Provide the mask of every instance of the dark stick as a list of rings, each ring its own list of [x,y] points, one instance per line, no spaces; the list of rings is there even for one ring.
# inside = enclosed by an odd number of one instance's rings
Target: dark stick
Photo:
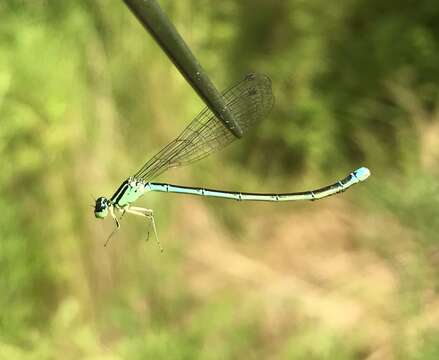
[[[221,95],[216,88],[177,30],[159,5],[155,0],[124,0],[125,3],[141,23],[149,32],[197,93],[211,110],[236,137],[242,137],[242,130],[229,109],[226,105]]]

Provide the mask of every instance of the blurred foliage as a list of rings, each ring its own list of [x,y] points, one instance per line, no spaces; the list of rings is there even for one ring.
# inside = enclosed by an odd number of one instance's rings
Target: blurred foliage
[[[382,343],[373,343],[365,333],[371,322],[345,331],[296,310],[296,303],[279,304],[279,320],[270,322],[270,312],[279,301],[273,291],[267,309],[254,299],[253,290],[239,290],[246,282],[231,284],[190,259],[190,246],[215,240],[218,232],[234,240],[251,254],[266,242],[278,244],[270,231],[294,211],[301,214],[301,205],[264,207],[209,200],[201,211],[194,201],[149,194],[147,204],[159,214],[159,233],[167,251],[161,256],[152,245],[139,241],[145,224],[129,219],[109,250],[101,247],[112,224],[97,223],[91,211],[92,196],[111,191],[155,151],[172,139],[203,105],[122,2],[78,0],[74,2],[3,0],[0,4],[0,153],[3,165],[0,174],[0,359],[102,358],[157,359],[360,359],[437,359],[439,355],[438,329],[438,278],[439,188],[437,179],[439,160],[439,8],[434,0],[414,1],[341,0],[335,4],[320,0],[214,0],[160,1],[212,78],[222,88],[254,70],[271,76],[277,105],[268,119],[237,146],[201,163],[166,175],[187,184],[248,190],[304,188],[336,178],[356,165],[370,166],[373,176],[344,200],[353,208],[349,246],[378,258],[399,282],[391,303],[381,308],[390,333]],[[193,279],[203,272],[219,288],[198,294]],[[335,241],[337,234],[325,229],[324,236]],[[217,253],[218,265],[227,254]],[[196,231],[184,219],[196,222]],[[224,260],[224,270],[234,268]],[[270,253],[284,251],[278,245]],[[291,231],[290,239],[301,236]]]

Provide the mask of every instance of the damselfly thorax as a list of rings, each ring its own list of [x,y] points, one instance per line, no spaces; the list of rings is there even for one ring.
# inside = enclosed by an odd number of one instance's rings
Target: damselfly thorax
[[[127,208],[130,204],[134,202],[144,194],[145,190],[145,182],[141,180],[137,180],[131,176],[120,185],[120,186],[110,199],[103,197],[97,198],[95,205],[95,216],[98,218],[104,218],[108,215],[108,211],[110,207],[120,210]]]
[[[134,202],[144,194],[145,190],[145,182],[141,180],[135,179],[134,177],[130,177],[122,183],[118,190],[113,195],[110,200],[116,207],[122,208]]]

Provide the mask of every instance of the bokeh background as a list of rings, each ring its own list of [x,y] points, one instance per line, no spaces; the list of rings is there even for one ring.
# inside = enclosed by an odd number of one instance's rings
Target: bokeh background
[[[370,167],[373,177],[343,194],[318,202],[272,204],[235,202],[158,193],[147,194],[138,204],[155,210],[159,235],[165,251],[162,255],[153,241],[145,242],[146,225],[142,219],[126,216],[110,247],[102,247],[114,223],[95,219],[91,207],[96,196],[111,195],[121,182],[181,131],[204,105],[121,1],[90,0],[50,1],[1,0],[0,9],[0,359],[439,359],[439,251],[438,242],[439,220],[439,8],[435,0],[342,0],[335,2],[320,0],[159,0],[219,88],[230,86],[252,70],[270,75],[277,103],[269,117],[253,132],[224,151],[189,167],[169,171],[157,180],[188,185],[247,191],[283,192],[310,189],[331,183],[360,166]]]

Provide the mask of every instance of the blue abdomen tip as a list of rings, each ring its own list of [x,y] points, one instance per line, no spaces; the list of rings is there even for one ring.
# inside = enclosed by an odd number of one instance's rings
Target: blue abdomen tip
[[[367,179],[370,175],[371,173],[369,169],[365,167],[360,167],[362,168],[357,169],[354,173],[357,178],[361,181],[363,181]]]

